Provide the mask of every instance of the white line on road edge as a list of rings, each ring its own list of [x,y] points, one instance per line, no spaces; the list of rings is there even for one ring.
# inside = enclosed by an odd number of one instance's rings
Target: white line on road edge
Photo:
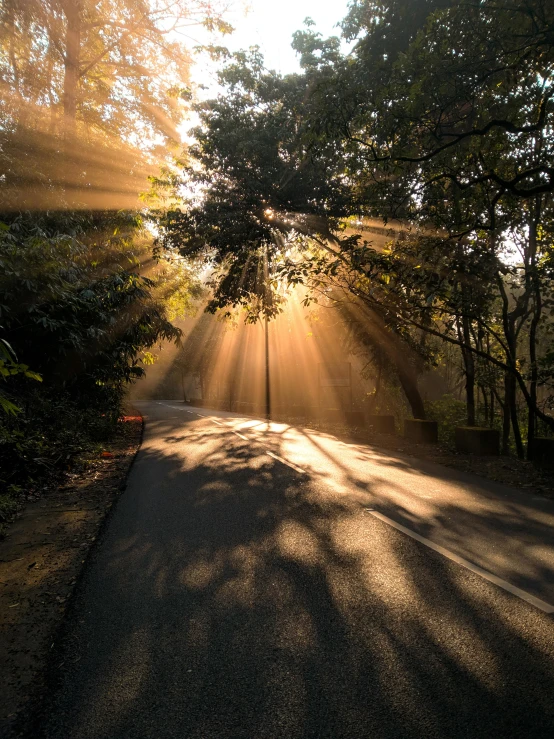
[[[367,508],[365,510],[373,516],[378,519],[411,537],[424,545],[483,578],[536,607],[546,613],[554,613],[554,606],[526,592],[495,575],[481,568],[467,560],[409,529],[375,510]]]
[[[303,474],[307,474],[307,472],[299,467],[277,455],[269,451],[265,452],[271,457],[286,465],[290,467],[296,471]]]

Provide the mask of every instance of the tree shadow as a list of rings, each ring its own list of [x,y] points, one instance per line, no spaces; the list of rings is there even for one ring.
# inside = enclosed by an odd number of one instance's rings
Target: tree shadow
[[[195,739],[449,737],[552,737],[554,730],[552,619],[367,515],[358,497],[322,497],[318,482],[297,473],[221,428],[206,432],[184,413],[180,421],[155,420],[121,499],[76,595],[52,672],[58,686],[40,736],[77,739],[169,737]]]

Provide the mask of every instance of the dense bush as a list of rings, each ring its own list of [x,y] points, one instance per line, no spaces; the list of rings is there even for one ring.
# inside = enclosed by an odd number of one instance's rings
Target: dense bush
[[[429,420],[437,421],[439,426],[439,440],[450,445],[454,445],[455,433],[456,427],[467,425],[466,405],[464,401],[449,394],[445,394],[440,399],[426,402],[426,408]]]
[[[44,471],[67,465],[87,444],[108,438],[116,425],[126,385],[141,375],[147,348],[162,340],[178,340],[180,332],[170,323],[168,293],[179,296],[186,307],[196,288],[192,273],[167,262],[145,276],[144,262],[151,256],[150,245],[137,214],[106,213],[26,214],[5,217],[0,226],[0,319],[4,351],[2,386],[4,411],[0,416],[0,487],[18,486],[38,479]]]

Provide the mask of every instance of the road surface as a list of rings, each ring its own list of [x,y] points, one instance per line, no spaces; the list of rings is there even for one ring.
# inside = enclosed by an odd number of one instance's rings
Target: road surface
[[[51,739],[237,739],[410,738],[554,738],[554,504],[478,478],[365,445],[346,443],[328,435],[166,401],[139,404],[147,419],[144,442],[128,481],[78,588],[57,658],[58,670],[41,736]]]

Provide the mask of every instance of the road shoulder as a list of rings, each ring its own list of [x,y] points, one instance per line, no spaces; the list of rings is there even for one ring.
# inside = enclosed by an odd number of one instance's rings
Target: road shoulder
[[[41,694],[48,657],[75,585],[79,578],[88,555],[115,501],[125,486],[128,474],[141,442],[143,423],[141,415],[125,416],[118,433],[105,452],[83,473],[47,496],[27,506],[20,516],[9,528],[5,539],[0,544],[0,662],[3,666],[3,688],[0,692],[0,736],[5,739],[24,735],[26,725],[34,700]]]

